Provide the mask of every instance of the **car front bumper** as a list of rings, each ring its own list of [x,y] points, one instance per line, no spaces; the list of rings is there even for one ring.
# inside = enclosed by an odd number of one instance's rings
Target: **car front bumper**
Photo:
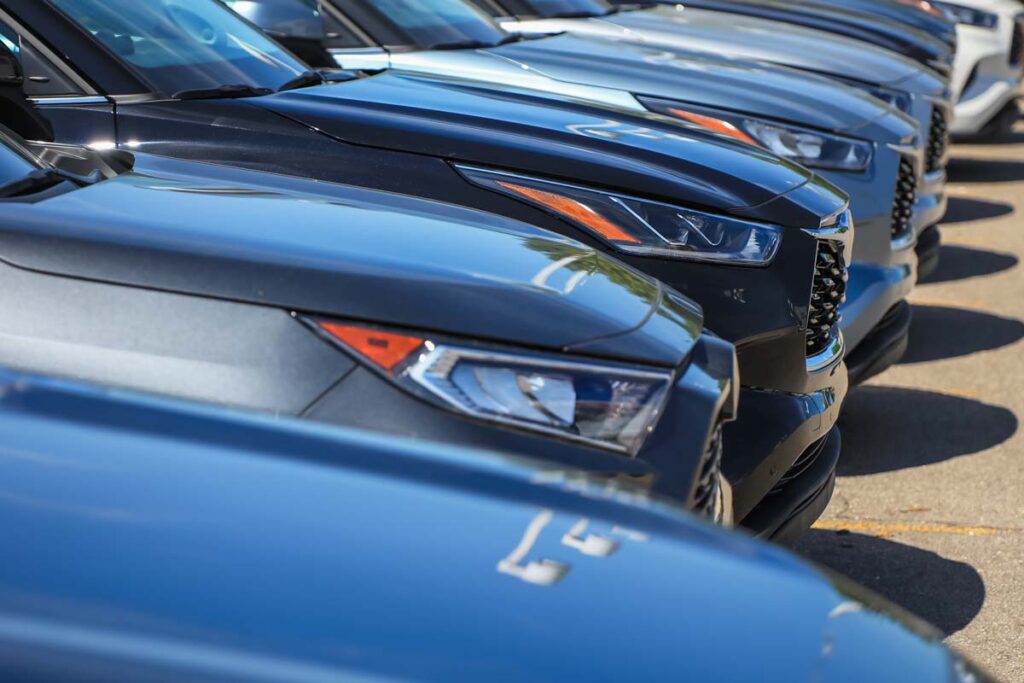
[[[1011,50],[1020,51],[1021,45],[1014,42],[1014,31],[1022,31],[1017,18],[1009,14],[1002,14],[998,28],[993,30],[959,24],[957,28],[958,48],[954,69],[953,92],[959,96],[951,131],[955,136],[977,135],[1018,97],[1022,71],[1020,54],[1011,54]]]
[[[829,375],[830,387],[808,394],[796,394],[745,387],[739,395],[743,420],[727,426],[725,430],[725,447],[729,455],[723,465],[723,473],[731,484],[736,522],[770,538],[772,530],[789,524],[793,511],[806,496],[805,480],[794,475],[805,467],[805,459],[823,443],[834,429],[848,388],[847,370],[844,364],[838,363],[823,372]],[[810,526],[811,518],[803,529]]]
[[[923,175],[918,184],[917,196],[914,206],[913,222],[915,234],[919,236],[927,229],[939,223],[944,217],[948,208],[947,181],[947,172],[943,169],[930,172]]]
[[[743,520],[742,525],[759,537],[784,545],[792,545],[810,528],[826,509],[834,491],[836,472],[841,450],[841,438],[839,428],[834,426],[826,436],[814,444],[805,452],[787,475],[785,482],[767,495],[760,505]]]

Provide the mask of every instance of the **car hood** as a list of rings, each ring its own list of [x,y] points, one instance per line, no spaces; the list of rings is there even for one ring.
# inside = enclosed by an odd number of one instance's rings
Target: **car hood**
[[[907,133],[894,137],[875,125],[884,119],[902,119],[903,115],[860,90],[841,85],[829,79],[786,68],[716,57],[706,54],[568,34],[533,40],[526,40],[488,50],[511,61],[510,69],[528,67],[555,80],[629,91],[635,95],[655,97],[735,112],[741,112],[827,131],[878,135],[881,142],[899,142]],[[449,62],[452,52],[438,51],[418,56],[419,61]],[[899,129],[914,125],[908,119]],[[399,54],[394,57],[400,66],[403,57]],[[596,59],[601,65],[600,71],[593,68]]]
[[[749,14],[766,19],[796,24],[871,42],[906,54],[911,53],[922,59],[947,64],[952,63],[953,51],[947,42],[923,30],[894,19],[847,7],[836,5],[795,4],[786,0],[689,0],[686,5],[693,8],[740,14]]]
[[[104,681],[135,680],[663,680],[685,670],[688,680],[950,681],[952,658],[932,631],[871,600],[867,602],[780,550],[702,525],[674,509],[610,485],[489,453],[458,450],[300,423],[239,416],[214,410],[5,374],[0,377],[0,425],[6,440],[0,475],[13,494],[0,496],[0,520],[10,532],[0,536],[0,642],[19,657],[4,657],[0,665],[72,666]]]
[[[676,367],[687,356],[703,328],[699,308],[647,277],[568,238],[486,213],[399,195],[203,164],[139,155],[134,172],[32,203],[6,203],[0,220],[0,256],[11,265],[61,275],[232,300],[503,343],[560,350],[601,340],[599,356]]]
[[[922,11],[912,3],[906,4],[898,1],[860,0],[844,0],[843,5],[851,10],[862,11],[870,15],[886,19],[921,30],[953,46],[956,42],[955,28],[956,23],[945,18]],[[806,0],[802,3],[819,7],[833,8],[835,4],[835,0]]]
[[[895,53],[863,42],[812,29],[752,17],[673,6],[660,6],[644,10],[624,11],[604,18],[552,20],[524,23],[607,37],[629,38],[654,46],[678,47],[710,52],[730,57],[777,63],[810,71],[886,85],[896,85],[912,77],[925,67]]]
[[[297,121],[336,139],[539,176],[723,212],[761,206],[814,180],[811,172],[761,150],[646,111],[634,101],[635,109],[594,107],[591,100],[564,98],[554,93],[507,84],[443,76],[391,71],[365,79],[293,91],[247,101]],[[496,55],[470,52],[466,60],[503,61]],[[810,212],[804,212],[802,226],[818,222]]]

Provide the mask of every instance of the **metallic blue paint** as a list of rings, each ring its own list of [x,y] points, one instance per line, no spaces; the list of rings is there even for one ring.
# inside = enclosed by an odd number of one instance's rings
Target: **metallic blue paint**
[[[0,428],[6,439],[0,455],[0,554],[0,675],[9,680],[247,680],[258,681],[413,680],[645,680],[883,682],[950,682],[958,658],[943,646],[936,632],[841,581],[830,579],[781,551],[704,526],[660,502],[566,473],[491,454],[427,446],[285,421],[274,421],[5,373],[0,378]]]

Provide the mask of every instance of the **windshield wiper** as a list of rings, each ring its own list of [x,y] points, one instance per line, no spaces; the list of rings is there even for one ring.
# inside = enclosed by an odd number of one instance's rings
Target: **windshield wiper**
[[[307,71],[288,81],[278,88],[278,92],[283,92],[291,90],[323,84],[325,79],[321,74],[315,71]]]
[[[588,11],[567,11],[563,12],[557,12],[549,15],[549,18],[563,18],[567,19],[572,18],[595,18],[607,15]]]
[[[173,99],[184,100],[242,98],[262,96],[272,94],[274,90],[243,84],[233,84],[201,89],[182,90],[172,95]]]
[[[0,186],[0,198],[9,198],[42,191],[69,179],[57,169],[47,168],[37,170],[18,180]]]
[[[463,41],[443,42],[430,45],[425,48],[427,50],[442,50],[473,49],[480,49],[493,47],[498,43],[476,40],[465,40]]]

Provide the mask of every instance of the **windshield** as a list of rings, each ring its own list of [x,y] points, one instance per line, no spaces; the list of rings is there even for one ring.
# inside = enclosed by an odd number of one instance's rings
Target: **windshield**
[[[583,17],[606,16],[614,11],[613,6],[604,0],[524,0],[524,4],[532,9],[530,13],[545,18],[568,17]]]
[[[508,34],[503,30],[488,16],[464,0],[374,0],[367,4],[406,35],[413,45],[422,49],[450,47],[494,46],[508,39]],[[336,3],[343,10],[341,3]]]
[[[137,71],[159,92],[171,94],[183,91],[235,86],[275,90],[307,71],[307,67],[257,30],[252,28],[215,0],[48,0]]]

